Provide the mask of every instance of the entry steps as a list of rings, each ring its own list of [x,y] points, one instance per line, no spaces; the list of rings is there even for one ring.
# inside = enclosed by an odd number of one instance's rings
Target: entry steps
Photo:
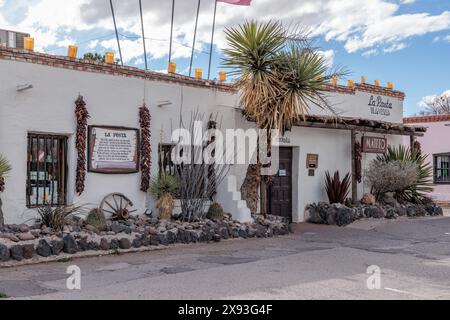
[[[226,213],[230,213],[233,219],[243,223],[248,222],[252,222],[251,212],[247,205],[246,201],[242,199],[242,195],[240,191],[238,191],[237,185],[237,181],[236,176],[232,175],[228,175],[217,188],[218,199],[220,204]]]

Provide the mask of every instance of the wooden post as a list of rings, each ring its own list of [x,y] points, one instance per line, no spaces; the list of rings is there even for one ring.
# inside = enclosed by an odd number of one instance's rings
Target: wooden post
[[[410,135],[410,146],[411,152],[414,148],[415,139],[414,135]]]
[[[356,162],[355,158],[356,154],[355,146],[356,140],[356,134],[357,134],[355,130],[351,130],[351,155],[352,159],[351,159],[352,179],[352,200],[355,204],[358,200],[357,188],[356,171]]]

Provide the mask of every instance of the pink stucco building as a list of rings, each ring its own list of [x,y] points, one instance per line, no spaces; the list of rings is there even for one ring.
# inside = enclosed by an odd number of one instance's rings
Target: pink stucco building
[[[423,153],[428,154],[430,163],[433,165],[433,175],[434,191],[430,196],[438,202],[450,204],[450,115],[431,115],[427,116],[404,118],[404,123],[408,124],[425,126],[427,129],[425,136],[417,138],[421,144]]]

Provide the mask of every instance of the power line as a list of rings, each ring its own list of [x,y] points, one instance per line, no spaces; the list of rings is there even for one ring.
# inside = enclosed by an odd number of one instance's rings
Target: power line
[[[110,0],[110,3],[111,9],[114,25],[117,41],[118,47],[121,63],[122,67],[123,65],[122,53],[121,50],[120,43],[117,26],[116,23],[115,15],[113,5],[112,0]]]

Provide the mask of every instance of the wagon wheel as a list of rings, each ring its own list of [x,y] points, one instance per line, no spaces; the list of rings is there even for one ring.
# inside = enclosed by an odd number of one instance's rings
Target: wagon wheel
[[[114,219],[124,220],[128,220],[131,213],[138,211],[136,210],[130,210],[133,205],[132,201],[124,195],[120,193],[113,193],[104,197],[99,207],[100,211],[112,214]]]

